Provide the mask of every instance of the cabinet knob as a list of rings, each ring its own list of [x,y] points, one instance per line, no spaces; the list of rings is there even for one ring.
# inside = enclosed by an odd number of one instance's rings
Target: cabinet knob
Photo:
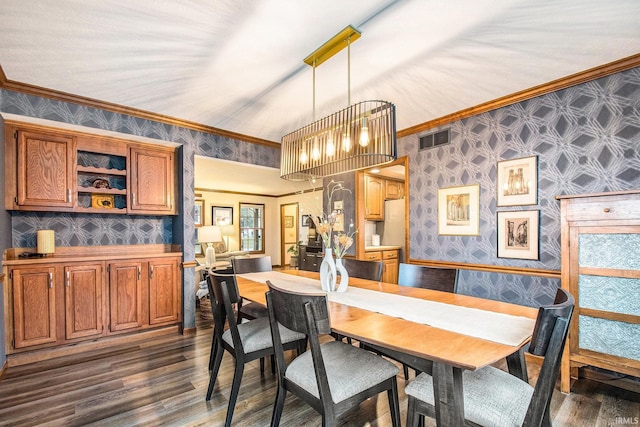
[[[612,210],[609,208],[605,208],[602,210],[606,213],[608,213]]]

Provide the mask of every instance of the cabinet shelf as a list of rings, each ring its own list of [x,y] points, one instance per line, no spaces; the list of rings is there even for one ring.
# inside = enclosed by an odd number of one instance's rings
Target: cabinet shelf
[[[128,190],[124,189],[106,188],[85,187],[78,187],[77,191],[80,193],[113,194],[126,195]]]
[[[96,174],[103,175],[111,175],[126,176],[127,172],[126,170],[114,169],[102,168],[89,166],[85,166],[77,165],[77,172],[82,173]]]
[[[103,208],[81,207],[77,207],[73,210],[76,212],[89,213],[113,214],[127,214],[127,208],[118,209],[120,208]]]

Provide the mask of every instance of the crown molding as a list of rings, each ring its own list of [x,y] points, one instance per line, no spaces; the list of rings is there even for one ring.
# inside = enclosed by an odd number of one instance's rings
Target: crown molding
[[[55,90],[20,82],[8,79],[0,64],[0,88],[30,95],[66,102],[74,103],[88,107],[95,108],[145,119],[193,130],[257,144],[279,149],[280,143],[237,133],[194,122],[130,107]]]
[[[636,54],[631,56],[574,74],[509,95],[432,120],[407,128],[398,131],[396,135],[399,138],[425,131],[463,119],[500,108],[553,92],[590,81],[640,66],[640,54]]]

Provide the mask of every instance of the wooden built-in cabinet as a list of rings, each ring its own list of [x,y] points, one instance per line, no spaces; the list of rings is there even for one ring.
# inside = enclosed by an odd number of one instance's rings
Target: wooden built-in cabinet
[[[175,148],[160,145],[146,144],[108,137],[6,120],[5,125],[5,206],[7,210],[53,211],[112,214],[135,214],[176,215],[176,165]]]
[[[162,214],[176,214],[174,190],[175,185],[174,178],[175,161],[173,152],[165,149],[154,149],[136,146],[129,149],[129,160],[131,173],[129,175],[131,201],[130,202],[130,211],[137,213]]]
[[[384,221],[384,202],[387,200],[394,200],[404,198],[404,181],[389,179],[374,175],[364,174],[364,194],[365,212],[364,219],[372,221]]]
[[[90,248],[86,247],[56,248],[56,255],[49,258],[23,259],[18,256],[24,249],[10,249],[6,251],[3,266],[6,281],[5,292],[5,317],[6,354],[19,353],[23,351],[43,349],[130,332],[142,331],[153,328],[178,325],[181,321],[181,253],[166,251],[165,245],[131,245],[121,247],[115,246]],[[146,246],[151,251],[144,255]],[[58,255],[59,251],[68,253]]]
[[[19,207],[48,210],[52,207],[68,210],[73,208],[75,199],[73,195],[75,162],[75,142],[73,137],[62,134],[23,130],[14,131],[13,138],[10,142],[13,147],[11,152],[15,153],[14,162],[17,173],[5,181],[7,185],[14,184],[14,188],[17,192],[15,201]]]
[[[31,266],[17,267],[9,270],[9,278],[13,307],[9,320],[13,326],[11,334],[6,337],[13,337],[12,347],[19,349],[31,346],[54,343],[58,341],[57,326],[57,320],[58,314],[56,293],[59,285],[59,279],[56,267],[51,265]]]
[[[404,182],[402,181],[393,180],[389,179],[385,179],[385,195],[384,200],[391,200],[402,199],[404,196]]]
[[[180,318],[180,302],[181,300],[179,278],[179,264],[180,260],[175,258],[164,258],[149,261],[148,265],[149,281],[149,325],[156,325],[177,322]]]
[[[379,177],[365,174],[364,179],[364,190],[365,212],[365,220],[379,221],[384,219],[384,207],[385,185],[385,180]]]
[[[640,249],[640,190],[633,191],[569,196],[559,196],[561,208],[562,286],[573,295],[576,302],[561,368],[561,390],[566,393],[570,391],[571,377],[578,377],[578,367],[588,365],[640,378],[640,353],[638,343],[640,335]]]
[[[103,323],[103,268],[102,263],[81,263],[77,264],[64,266],[65,322],[65,336],[67,340],[100,336],[104,332]]]
[[[107,267],[109,275],[109,292],[110,296],[109,305],[110,324],[108,329],[112,332],[126,331],[139,328],[144,324],[142,272],[142,261],[118,261],[109,263]]]
[[[384,265],[382,276],[382,281],[388,283],[397,283],[399,267],[398,254],[398,250],[381,250],[379,251],[366,251],[364,259],[370,261],[382,261]]]

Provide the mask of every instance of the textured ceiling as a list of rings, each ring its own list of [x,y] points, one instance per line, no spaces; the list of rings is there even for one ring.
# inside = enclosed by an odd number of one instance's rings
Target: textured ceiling
[[[312,69],[303,64],[303,59],[349,23],[362,31],[362,37],[351,47],[351,103],[371,98],[391,101],[397,105],[397,126],[399,130],[640,52],[640,1],[636,0],[413,0],[397,1],[367,0],[211,0],[207,1],[109,0],[94,1],[76,0],[3,0],[0,9],[0,63],[8,79],[171,116],[258,138],[279,142],[282,136],[313,120]],[[316,69],[316,119],[347,106],[347,56],[345,50]]]

